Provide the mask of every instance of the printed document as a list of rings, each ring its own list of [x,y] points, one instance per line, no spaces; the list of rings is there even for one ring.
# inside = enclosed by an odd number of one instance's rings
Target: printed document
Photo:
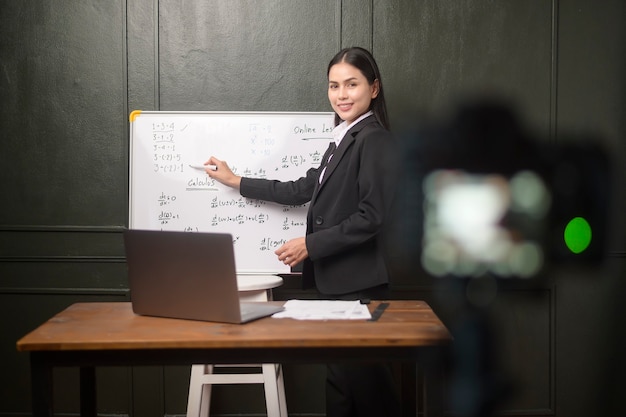
[[[301,320],[334,320],[338,319],[345,320],[366,320],[372,317],[366,305],[361,304],[359,300],[353,301],[331,300],[289,300],[284,305],[284,310],[273,315],[274,318],[291,318]]]

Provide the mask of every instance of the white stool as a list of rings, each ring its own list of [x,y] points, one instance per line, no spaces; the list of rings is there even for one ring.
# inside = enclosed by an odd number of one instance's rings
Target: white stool
[[[282,369],[281,364],[225,365],[216,365],[198,364],[192,365],[188,398],[187,417],[203,417],[209,415],[211,388],[212,384],[264,384],[265,396],[268,417],[287,417],[287,411]],[[283,281],[279,276],[245,276],[238,276],[238,287],[241,301],[267,301],[272,299],[271,289],[282,285]],[[255,368],[261,371],[256,373],[221,373],[217,374],[213,373],[213,368],[220,366],[232,368],[237,367]]]

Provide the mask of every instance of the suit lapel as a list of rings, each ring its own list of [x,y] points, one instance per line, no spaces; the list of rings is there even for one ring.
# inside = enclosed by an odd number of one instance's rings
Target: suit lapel
[[[328,164],[328,158],[332,155],[336,149],[334,141],[329,144],[329,145],[322,158],[321,173],[319,174],[323,176],[324,179],[326,176],[326,172]],[[320,187],[319,178],[315,185],[311,201],[314,201]],[[324,167],[325,164],[326,170]]]
[[[334,150],[332,158],[328,164],[324,173],[321,183],[317,186],[312,199],[314,201],[322,188],[326,184],[348,149],[352,146],[356,139],[357,134],[367,125],[373,122],[376,120],[374,116],[370,116],[358,123],[349,130],[342,139],[338,148]]]
[[[331,176],[337,166],[343,157],[346,151],[352,144],[355,140],[354,134],[357,132],[352,132],[352,130],[348,131],[340,143],[339,147],[334,151],[331,159],[326,168],[326,171],[319,188],[322,188]]]

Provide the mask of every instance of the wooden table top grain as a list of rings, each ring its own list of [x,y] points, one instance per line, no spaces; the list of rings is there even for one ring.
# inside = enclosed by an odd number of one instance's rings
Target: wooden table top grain
[[[230,324],[143,316],[133,313],[131,303],[119,302],[77,303],[62,311],[22,338],[17,343],[17,350],[26,352],[61,351],[178,349],[279,348],[346,348],[413,347],[438,346],[450,343],[452,338],[447,329],[425,301],[387,301],[388,307],[378,321],[348,320],[308,320],[280,319],[268,317],[245,324]],[[372,301],[368,308],[373,311],[382,301]]]

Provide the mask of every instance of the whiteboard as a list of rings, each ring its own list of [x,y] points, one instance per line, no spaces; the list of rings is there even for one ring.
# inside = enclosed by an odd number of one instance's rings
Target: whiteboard
[[[274,250],[290,239],[305,235],[307,206],[287,206],[242,197],[238,192],[213,180],[204,172],[189,166],[203,164],[211,155],[226,161],[235,173],[246,177],[285,180],[294,180],[304,175],[309,168],[317,167],[332,137],[331,132],[334,125],[334,113],[256,112],[185,112],[135,111],[130,114],[129,215],[129,227],[136,229],[231,233],[233,239],[238,273],[289,273],[290,269],[277,260]]]

